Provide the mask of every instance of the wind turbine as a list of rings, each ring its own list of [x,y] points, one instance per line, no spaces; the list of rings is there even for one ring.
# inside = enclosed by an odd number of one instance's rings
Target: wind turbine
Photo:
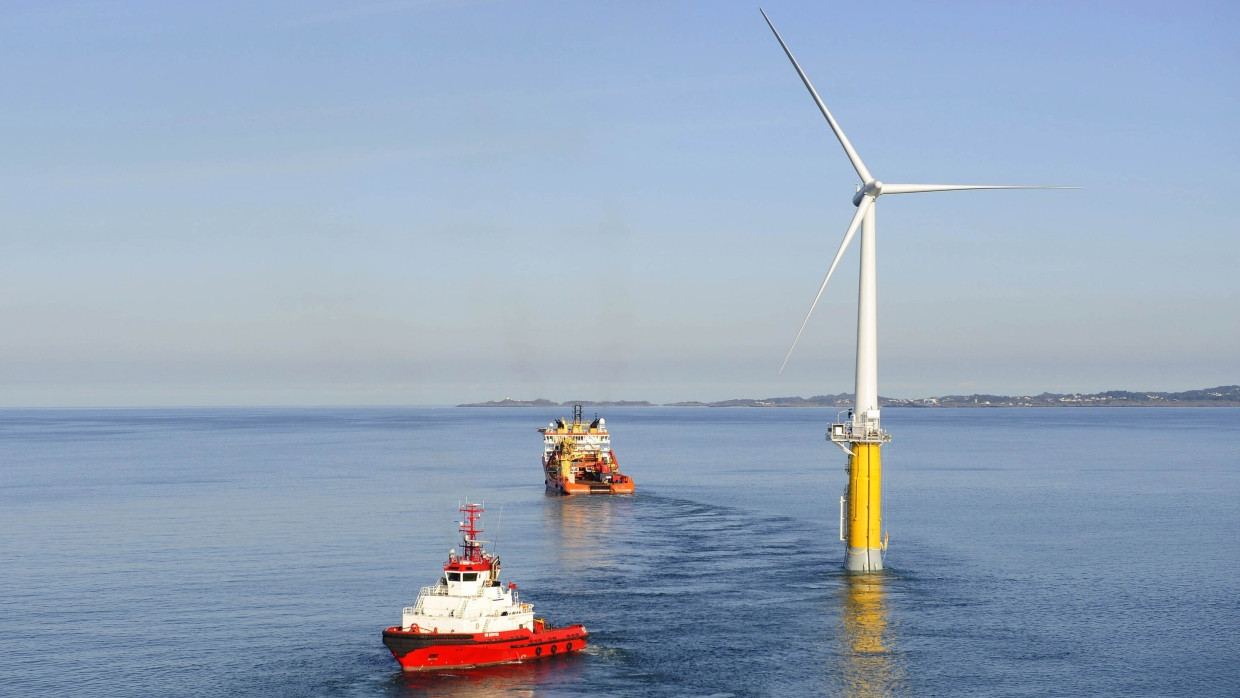
[[[849,482],[840,503],[840,540],[847,543],[845,570],[864,572],[882,570],[887,542],[881,531],[881,444],[890,441],[890,435],[881,429],[877,385],[877,367],[875,221],[876,199],[882,195],[984,189],[1052,189],[1073,187],[927,184],[892,184],[879,181],[872,176],[764,11],[759,10],[837,138],[862,182],[852,198],[856,211],[817,294],[780,369],[781,373],[841,258],[859,228],[861,233],[856,362],[855,405],[848,421],[832,424],[827,438],[843,449],[849,456]]]

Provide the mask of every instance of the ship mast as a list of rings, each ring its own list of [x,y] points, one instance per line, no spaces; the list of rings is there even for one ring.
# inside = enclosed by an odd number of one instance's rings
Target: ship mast
[[[462,534],[462,542],[463,550],[460,559],[465,561],[477,563],[484,562],[484,553],[481,540],[476,537],[484,530],[477,527],[477,521],[484,510],[484,505],[466,502],[460,506],[459,511],[466,519],[457,523]]]

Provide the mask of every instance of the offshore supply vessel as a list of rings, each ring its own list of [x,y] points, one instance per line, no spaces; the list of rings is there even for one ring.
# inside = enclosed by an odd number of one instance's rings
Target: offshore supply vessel
[[[582,405],[576,403],[571,423],[561,418],[538,430],[544,435],[544,448],[542,458],[546,489],[561,494],[631,494],[635,491],[632,478],[620,472],[604,419],[597,417],[587,424],[582,418]]]
[[[484,550],[476,522],[484,510],[483,505],[466,502],[459,509],[465,520],[458,522],[462,536],[462,551],[451,550],[441,576],[435,585],[422,588],[414,606],[403,608],[401,624],[383,630],[383,641],[405,672],[413,672],[475,667],[548,657],[583,650],[587,644],[588,632],[580,623],[557,629],[544,619],[535,617],[532,605],[520,602],[515,584],[503,585],[499,580],[500,560]]]

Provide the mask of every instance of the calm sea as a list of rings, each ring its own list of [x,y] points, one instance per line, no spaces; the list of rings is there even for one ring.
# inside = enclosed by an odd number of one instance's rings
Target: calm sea
[[[329,409],[0,410],[0,693],[9,695],[172,696],[565,695],[668,696],[859,695],[1240,695],[1240,409],[887,409],[883,417],[895,440],[884,450],[885,518],[891,541],[884,575],[842,575],[837,502],[845,482],[844,455],[822,438],[834,411],[815,409],[626,408],[604,410],[622,468],[638,481],[638,495],[622,498],[555,498],[543,493],[538,428],[569,409],[353,408]],[[583,622],[592,633],[588,652],[531,664],[410,678],[402,676],[379,636],[438,574],[447,550],[458,545],[456,504],[466,498],[485,502],[484,528],[523,598],[554,623]]]

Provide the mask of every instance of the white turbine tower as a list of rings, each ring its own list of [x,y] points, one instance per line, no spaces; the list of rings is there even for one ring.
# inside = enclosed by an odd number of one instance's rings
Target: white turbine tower
[[[834,259],[785,359],[786,364],[830,278],[859,227],[861,234],[856,363],[855,406],[849,421],[832,425],[828,437],[849,454],[849,483],[841,502],[840,538],[847,543],[845,568],[850,571],[876,571],[882,569],[886,542],[881,533],[881,473],[880,444],[890,441],[890,436],[881,429],[877,385],[875,217],[876,200],[880,195],[983,189],[1051,189],[1072,187],[926,184],[893,184],[881,182],[872,176],[765,13],[760,11],[839,141],[862,182],[851,201],[857,208]]]

